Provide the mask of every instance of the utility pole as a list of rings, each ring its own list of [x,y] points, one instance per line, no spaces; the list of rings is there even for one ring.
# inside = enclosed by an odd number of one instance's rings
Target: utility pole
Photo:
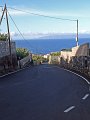
[[[10,35],[9,24],[8,17],[6,3],[5,6],[0,20],[0,26],[3,19],[5,12],[6,14],[6,19],[7,25],[8,37],[9,47],[10,59],[11,65],[12,63],[12,57],[11,48]]]
[[[9,49],[11,62],[12,64],[12,59],[11,48],[10,35],[9,24],[8,19],[7,8],[5,3],[5,7],[6,17],[7,26],[8,34],[9,45]]]
[[[79,45],[78,42],[78,19],[77,22],[77,33],[76,37],[77,47]]]
[[[2,15],[0,19],[0,26],[2,21],[6,8],[5,9],[5,6],[2,14]]]

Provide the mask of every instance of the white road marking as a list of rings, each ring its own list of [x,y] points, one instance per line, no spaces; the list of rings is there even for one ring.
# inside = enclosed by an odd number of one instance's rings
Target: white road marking
[[[90,85],[90,83],[87,79],[80,75],[76,73],[66,69],[63,69],[70,72],[82,78],[83,79]]]
[[[82,99],[84,100],[87,99],[87,98],[89,95],[90,94],[86,94]]]
[[[70,111],[76,107],[74,106],[72,106],[70,107],[64,111],[66,113]]]
[[[80,75],[67,69],[58,67],[59,66],[54,66],[60,69],[62,69],[72,73],[80,77],[85,80],[88,84],[89,86],[90,84],[90,83],[87,79]]]

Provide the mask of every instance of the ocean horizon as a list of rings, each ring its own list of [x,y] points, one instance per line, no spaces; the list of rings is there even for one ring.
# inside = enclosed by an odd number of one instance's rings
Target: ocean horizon
[[[76,41],[73,37],[72,39],[33,39],[19,40],[14,40],[16,43],[16,48],[26,48],[30,51],[35,54],[48,54],[52,52],[56,52],[62,50],[62,49],[71,48],[75,46],[76,46]],[[80,38],[79,41],[79,45],[86,43],[90,43],[90,38]]]

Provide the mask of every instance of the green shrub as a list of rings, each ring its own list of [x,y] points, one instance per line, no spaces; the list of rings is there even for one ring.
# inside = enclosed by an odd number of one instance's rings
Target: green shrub
[[[17,48],[16,51],[17,55],[17,59],[22,59],[27,56],[29,55],[29,51],[25,48]]]
[[[51,56],[60,56],[61,54],[61,52],[55,52],[51,53]]]
[[[0,32],[0,41],[6,41],[8,38],[7,34],[1,34]]]
[[[49,60],[40,55],[33,55],[32,59],[34,60],[32,61],[41,62],[47,62]]]

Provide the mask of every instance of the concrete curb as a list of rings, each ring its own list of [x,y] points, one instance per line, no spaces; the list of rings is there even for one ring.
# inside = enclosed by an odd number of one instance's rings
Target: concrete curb
[[[27,67],[17,70],[13,72],[10,72],[4,75],[0,76],[0,78],[2,78],[9,75],[16,73],[25,69],[30,67],[31,66]]]

